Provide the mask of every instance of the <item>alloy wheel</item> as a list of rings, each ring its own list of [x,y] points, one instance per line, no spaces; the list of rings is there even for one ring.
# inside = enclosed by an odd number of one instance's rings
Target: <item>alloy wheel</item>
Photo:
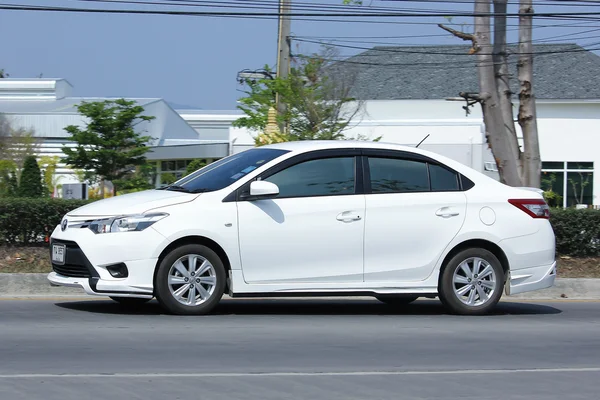
[[[190,254],[181,257],[170,267],[168,275],[168,286],[171,294],[175,300],[184,305],[189,306],[196,306],[204,303],[210,298],[216,288],[217,282],[216,272],[214,266],[205,258],[197,254]]]
[[[497,289],[497,278],[494,269],[490,263],[483,259],[478,257],[471,257],[458,264],[453,274],[452,283],[454,293],[459,300],[464,304],[471,307],[481,306],[487,303],[494,295]]]

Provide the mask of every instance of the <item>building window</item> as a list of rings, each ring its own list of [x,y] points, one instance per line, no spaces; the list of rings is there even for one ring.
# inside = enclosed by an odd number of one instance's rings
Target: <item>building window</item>
[[[160,162],[159,184],[169,184],[183,177],[187,174],[187,168],[190,163],[195,160],[188,159],[190,160],[164,160]],[[207,165],[214,161],[214,159],[202,159]]]
[[[579,205],[593,205],[593,186],[594,162],[542,162],[542,189],[547,192],[551,192],[556,195],[549,200],[551,206],[573,207]]]

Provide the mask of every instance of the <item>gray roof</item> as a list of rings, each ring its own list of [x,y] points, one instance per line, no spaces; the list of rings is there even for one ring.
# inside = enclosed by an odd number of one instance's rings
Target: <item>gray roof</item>
[[[466,45],[448,46],[375,47],[334,65],[333,69],[338,76],[355,76],[351,96],[363,100],[436,99],[441,99],[458,96],[459,92],[479,92],[475,56],[467,54],[470,46]],[[600,99],[600,56],[586,50],[575,44],[542,44],[534,46],[534,91],[537,99]],[[514,46],[509,48],[509,63],[511,72],[513,93],[518,93],[518,85],[516,72],[517,50]]]

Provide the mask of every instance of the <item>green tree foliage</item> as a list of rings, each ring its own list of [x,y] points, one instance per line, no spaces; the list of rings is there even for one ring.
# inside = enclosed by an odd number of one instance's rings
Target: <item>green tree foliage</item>
[[[18,193],[19,197],[26,197],[35,198],[42,197],[44,192],[43,193],[42,177],[40,168],[35,157],[34,156],[30,156],[25,159],[24,166],[19,184]]]
[[[53,157],[48,156],[44,156],[40,158],[39,164],[43,171],[44,191],[50,195],[54,193],[55,188],[62,177],[56,175],[56,171],[58,164],[60,161],[60,157],[55,156]]]
[[[14,162],[10,160],[0,160],[0,197],[17,197],[18,188],[16,166]]]
[[[175,175],[171,173],[162,173],[161,175],[161,179],[160,183],[163,185],[169,185],[177,181],[177,179]]]
[[[186,170],[186,175],[188,175],[196,171],[197,170],[202,168],[207,165],[207,164],[206,160],[202,159],[196,159],[194,160],[193,160],[187,165]]]
[[[91,171],[102,180],[107,180],[113,182],[113,194],[117,188],[114,182],[131,173],[132,168],[145,164],[146,160],[145,154],[149,151],[148,145],[152,138],[148,136],[144,136],[134,128],[137,124],[152,121],[156,117],[141,115],[144,111],[143,107],[136,105],[135,101],[128,101],[123,99],[94,102],[83,102],[77,106],[79,113],[89,119],[84,129],[74,125],[68,126],[64,129],[70,134],[69,138],[77,144],[74,148],[65,146],[61,149],[66,156],[63,160],[66,164],[75,168]]]
[[[39,140],[35,137],[35,133],[33,130],[21,128],[14,128],[9,119],[4,115],[0,115],[0,159],[10,161],[14,163],[18,180],[23,168],[25,159],[36,154],[39,146]]]
[[[343,132],[349,127],[351,122],[359,113],[363,103],[349,96],[354,82],[354,76],[341,76],[330,72],[335,71],[335,50],[324,47],[320,53],[295,59],[288,78],[274,77],[269,67],[264,68],[265,79],[245,79],[243,83],[247,84],[246,96],[240,99],[238,108],[247,114],[234,122],[233,126],[247,128],[260,135],[267,127],[269,109],[274,109],[276,102],[276,95],[279,95],[281,102],[286,105],[286,112],[277,116],[277,122],[285,126],[289,126],[289,130],[281,135],[283,141],[310,140],[335,140],[348,139]]]
[[[146,163],[135,168],[135,170],[126,175],[122,178],[114,182],[119,189],[119,194],[122,194],[152,189],[156,180],[156,167],[154,163]]]

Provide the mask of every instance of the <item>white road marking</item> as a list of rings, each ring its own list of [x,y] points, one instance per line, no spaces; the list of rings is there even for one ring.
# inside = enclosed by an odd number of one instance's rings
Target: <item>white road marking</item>
[[[48,379],[53,378],[166,378],[208,378],[231,377],[314,377],[355,376],[392,376],[415,375],[431,375],[496,374],[535,373],[570,373],[593,372],[600,372],[600,367],[583,367],[581,368],[545,368],[523,369],[495,369],[473,370],[426,370],[420,371],[416,370],[412,371],[365,371],[343,372],[284,372],[228,373],[113,373],[63,374],[0,374],[0,379],[8,379],[19,378],[23,379],[40,378]]]

